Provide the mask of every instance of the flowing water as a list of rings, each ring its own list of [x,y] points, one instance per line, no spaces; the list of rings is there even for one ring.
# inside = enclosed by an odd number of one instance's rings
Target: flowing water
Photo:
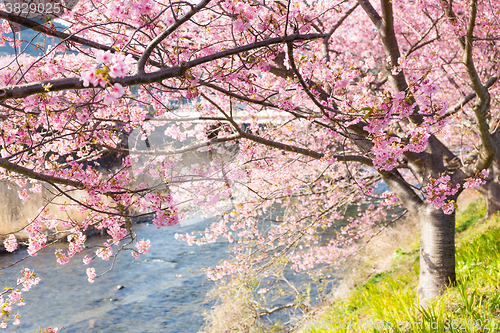
[[[135,259],[127,252],[120,253],[112,270],[91,284],[87,282],[86,267],[79,257],[65,265],[58,265],[55,260],[54,250],[65,245],[57,244],[40,251],[38,255],[2,272],[0,276],[0,287],[12,286],[20,275],[20,268],[25,267],[35,269],[42,281],[27,292],[23,293],[26,305],[12,311],[21,313],[21,326],[11,326],[5,331],[38,332],[39,327],[43,330],[50,326],[64,327],[63,333],[79,332],[197,332],[204,323],[203,312],[210,309],[211,304],[205,301],[207,293],[213,286],[201,269],[227,256],[227,241],[201,246],[190,246],[174,239],[175,232],[184,233],[202,229],[211,221],[196,216],[181,225],[157,229],[153,224],[138,224],[135,228],[139,239],[151,239],[151,251]],[[0,256],[0,266],[5,266],[23,257],[27,253],[25,248],[14,253]],[[97,274],[108,269],[112,262],[96,259],[88,266],[95,267]],[[104,237],[94,236],[87,241],[88,246],[103,244]],[[117,285],[123,285],[123,289],[117,289]],[[182,279],[175,276],[182,275]]]

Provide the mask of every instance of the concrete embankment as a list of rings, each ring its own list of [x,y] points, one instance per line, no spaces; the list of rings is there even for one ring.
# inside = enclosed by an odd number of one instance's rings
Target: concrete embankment
[[[23,188],[16,185],[10,184],[4,182],[0,184],[0,251],[4,251],[3,240],[13,232],[19,242],[23,242],[28,240],[29,236],[25,229],[31,220],[37,216],[39,211],[42,207],[46,207],[48,213],[55,217],[62,222],[71,220],[80,223],[85,219],[86,215],[78,212],[71,203],[70,199],[64,196],[58,195],[58,192],[50,186],[43,186],[42,193],[34,193],[29,191],[30,183]],[[19,195],[19,192],[27,188],[29,198],[22,200]],[[68,193],[75,198],[80,198],[84,191],[74,191]],[[66,208],[63,212],[57,208],[59,204]]]

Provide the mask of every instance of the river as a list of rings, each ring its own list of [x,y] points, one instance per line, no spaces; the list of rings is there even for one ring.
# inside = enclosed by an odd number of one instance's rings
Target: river
[[[195,216],[180,225],[172,227],[157,228],[151,224],[139,224],[135,226],[138,238],[151,239],[151,250],[135,260],[127,251],[120,254],[112,271],[99,278],[92,284],[87,282],[86,267],[79,256],[66,265],[58,265],[55,260],[54,249],[66,246],[62,243],[45,248],[36,256],[28,259],[17,266],[1,272],[0,279],[0,287],[12,286],[20,275],[19,271],[24,267],[34,269],[42,280],[29,291],[23,293],[26,305],[12,310],[21,314],[21,326],[9,326],[5,331],[38,332],[39,327],[43,330],[50,326],[62,328],[64,333],[101,332],[197,332],[204,323],[203,312],[210,309],[212,304],[205,301],[207,293],[214,285],[200,269],[227,256],[227,241],[201,246],[189,246],[184,242],[174,240],[175,233],[184,233],[202,229],[211,221]],[[26,254],[26,248],[13,253],[0,256],[0,265],[4,266],[21,258]],[[109,269],[111,262],[95,259],[90,265],[99,273]],[[87,246],[102,244],[104,237],[94,236],[87,241]],[[123,285],[123,289],[118,290],[116,285]],[[182,279],[175,276],[182,275]]]

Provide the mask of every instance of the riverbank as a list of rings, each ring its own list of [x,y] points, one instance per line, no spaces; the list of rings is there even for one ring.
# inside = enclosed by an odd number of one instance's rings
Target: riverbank
[[[472,197],[466,207],[458,211],[456,229],[457,234],[456,253],[457,284],[449,289],[427,309],[418,308],[417,290],[419,267],[419,244],[416,229],[407,235],[408,240],[399,247],[386,259],[388,267],[373,274],[366,274],[370,261],[384,263],[383,256],[377,259],[371,256],[359,260],[365,265],[360,268],[365,274],[353,272],[347,279],[353,285],[344,287],[348,289],[338,293],[331,304],[316,310],[298,332],[435,332],[455,331],[466,332],[485,332],[496,331],[500,324],[500,216],[497,215],[487,220],[483,219],[486,209],[484,201],[477,197]]]

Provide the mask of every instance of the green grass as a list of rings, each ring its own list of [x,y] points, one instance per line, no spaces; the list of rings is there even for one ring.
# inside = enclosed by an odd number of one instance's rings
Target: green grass
[[[482,220],[486,213],[486,206],[484,201],[481,196],[481,199],[475,202],[470,204],[466,209],[458,214],[456,218],[456,232],[462,232],[466,230],[475,225],[478,221]]]
[[[418,281],[418,244],[414,244],[406,253],[401,247],[393,255],[394,264],[391,270],[373,275],[362,285],[355,288],[347,299],[333,301],[325,315],[315,322],[308,325],[302,332],[477,332],[493,332],[500,331],[500,217],[496,216],[484,222],[485,205],[482,200],[472,204],[457,216],[457,245],[456,259],[457,283],[425,309],[419,306],[416,292]]]

